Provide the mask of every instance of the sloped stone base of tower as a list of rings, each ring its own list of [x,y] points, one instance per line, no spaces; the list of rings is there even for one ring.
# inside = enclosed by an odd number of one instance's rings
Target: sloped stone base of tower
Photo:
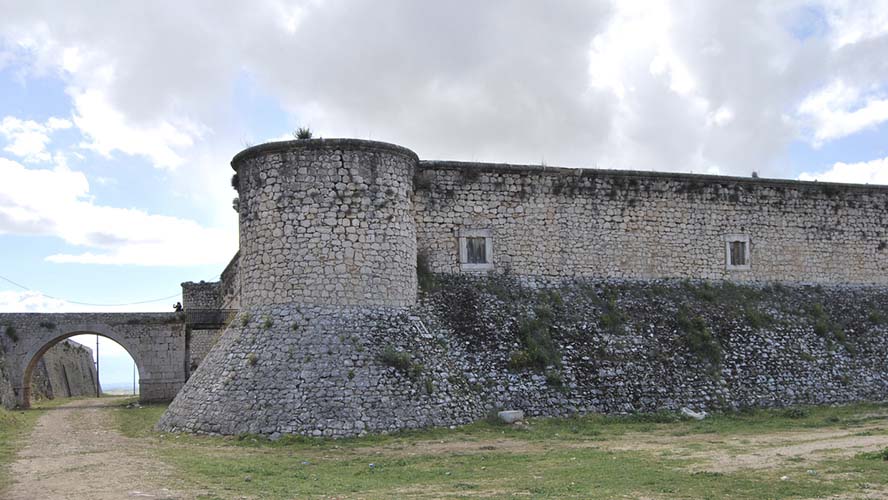
[[[243,311],[229,327],[170,406],[157,426],[162,430],[231,435],[258,434],[273,437],[284,434],[339,437],[468,422],[476,418],[481,410],[478,395],[464,388],[456,392],[447,381],[458,370],[447,362],[447,357],[433,354],[442,348],[407,309],[399,308],[356,308],[278,305]]]

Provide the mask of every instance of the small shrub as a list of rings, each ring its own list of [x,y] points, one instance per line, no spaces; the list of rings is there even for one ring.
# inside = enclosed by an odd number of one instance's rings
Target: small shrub
[[[417,280],[419,289],[425,291],[430,291],[435,289],[437,285],[437,281],[435,276],[430,267],[429,258],[427,253],[423,251],[419,251],[417,254],[417,265],[416,263]]]
[[[605,307],[605,313],[599,318],[601,323],[602,327],[616,334],[625,333],[625,328],[624,326],[627,320],[627,316],[619,307],[616,302],[616,298],[610,295]]]
[[[888,461],[888,448],[877,451],[860,453],[855,456],[858,458],[869,460],[875,460]]]
[[[355,375],[354,370],[349,370],[347,374],[347,378],[350,380],[354,379]]]
[[[750,305],[747,305],[744,309],[746,318],[750,326],[754,329],[758,329],[772,324],[774,319]]]
[[[291,325],[291,330],[295,332],[299,331],[300,326],[299,323],[294,321]]]
[[[518,351],[512,351],[509,356],[508,365],[510,369],[517,370],[523,369],[532,366],[532,362],[531,359],[525,350],[520,350]]]
[[[802,352],[799,352],[799,358],[807,362],[812,362],[817,361],[815,357],[809,353],[804,351],[800,351]]]
[[[241,320],[240,322],[242,327],[246,327],[249,323],[251,319],[251,317],[250,313],[243,313],[241,316]]]
[[[869,322],[875,325],[882,325],[888,323],[888,316],[877,310],[874,309],[869,312],[868,318]]]
[[[547,384],[553,387],[562,387],[563,383],[562,374],[560,370],[550,370],[546,372],[546,380]]]
[[[299,127],[293,134],[294,138],[301,140],[306,140],[312,138],[313,134],[309,127]]]
[[[53,330],[56,328],[56,324],[52,322],[48,321],[40,321],[39,326],[45,329],[49,330]]]
[[[523,351],[527,358],[523,366],[543,370],[551,366],[558,368],[561,366],[561,356],[552,337],[553,314],[549,306],[544,304],[536,307],[534,311],[534,317],[525,317],[518,324],[518,336],[525,347]]]
[[[273,321],[271,317],[267,316],[263,316],[263,321],[261,325],[263,329],[270,329],[273,325]]]
[[[235,173],[231,178],[231,185],[233,189],[238,190],[239,188],[239,177],[238,173]]]
[[[427,377],[424,381],[424,385],[425,391],[427,395],[432,395],[434,392],[434,384],[432,379]]]
[[[383,364],[392,367],[406,375],[412,379],[416,379],[422,374],[424,367],[422,364],[414,362],[409,353],[397,351],[393,346],[387,346],[379,356],[379,361]]]
[[[814,328],[814,333],[820,337],[825,337],[829,333],[830,327],[826,320],[822,319],[818,319],[815,323]]]
[[[257,364],[258,360],[258,355],[252,352],[247,355],[247,364],[250,366],[254,366]]]
[[[690,351],[694,353],[701,358],[707,361],[714,367],[721,363],[722,355],[721,347],[710,331],[703,318],[699,316],[690,317],[687,310],[683,309],[679,311],[678,320],[679,328],[685,333],[685,342]]]
[[[18,342],[19,339],[17,335],[16,328],[11,325],[7,325],[5,329],[5,334],[8,338],[14,342]]]

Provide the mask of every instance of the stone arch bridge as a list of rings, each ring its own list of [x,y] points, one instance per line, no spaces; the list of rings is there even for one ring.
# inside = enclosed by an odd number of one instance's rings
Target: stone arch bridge
[[[30,404],[30,386],[32,371],[43,354],[52,346],[72,336],[82,334],[96,334],[113,340],[122,346],[134,360],[139,374],[140,400],[145,401],[171,401],[189,377],[189,350],[191,327],[188,313],[173,313],[18,313],[0,314],[0,334],[6,347],[5,357],[7,370],[18,407],[27,408]]]

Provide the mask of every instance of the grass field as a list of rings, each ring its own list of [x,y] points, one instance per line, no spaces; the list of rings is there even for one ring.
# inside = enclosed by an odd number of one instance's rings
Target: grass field
[[[859,405],[831,408],[802,408],[715,416],[703,421],[686,421],[671,415],[612,417],[593,416],[570,419],[534,419],[522,426],[504,426],[481,422],[452,430],[442,429],[343,440],[283,439],[273,443],[257,437],[218,438],[155,433],[152,428],[165,407],[116,408],[116,421],[123,434],[149,442],[161,459],[173,466],[206,498],[289,498],[296,497],[381,498],[552,497],[563,498],[888,498],[888,405]]]

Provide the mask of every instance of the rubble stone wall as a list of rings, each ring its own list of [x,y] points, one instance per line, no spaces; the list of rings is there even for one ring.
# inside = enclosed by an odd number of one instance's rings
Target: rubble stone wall
[[[71,341],[62,341],[45,352],[32,373],[31,388],[31,396],[36,399],[48,399],[83,396],[93,396],[96,392],[96,375],[93,354],[90,348]]]
[[[794,282],[888,284],[888,189],[881,186],[862,186],[677,174],[629,172],[447,162],[421,162],[414,199],[418,250],[433,272],[460,273],[458,232],[465,229],[487,229],[491,231],[494,269],[523,276],[621,278],[638,279],[681,278],[761,282],[775,281]],[[728,270],[725,238],[734,235],[749,238],[749,269]]]
[[[883,360],[888,347],[888,288],[736,285],[664,281],[626,282],[583,280],[530,287],[511,277],[439,276],[436,286],[414,308],[268,305],[241,312],[170,406],[158,425],[162,430],[220,434],[258,434],[274,438],[287,434],[340,437],[421,427],[466,424],[499,409],[520,409],[532,416],[561,416],[574,414],[673,411],[683,408],[715,410],[888,400],[888,370]]]
[[[186,282],[181,284],[182,288],[183,306],[186,310],[208,310],[219,309],[222,303],[221,288],[221,282],[204,282],[202,281],[197,283],[193,282]]]

